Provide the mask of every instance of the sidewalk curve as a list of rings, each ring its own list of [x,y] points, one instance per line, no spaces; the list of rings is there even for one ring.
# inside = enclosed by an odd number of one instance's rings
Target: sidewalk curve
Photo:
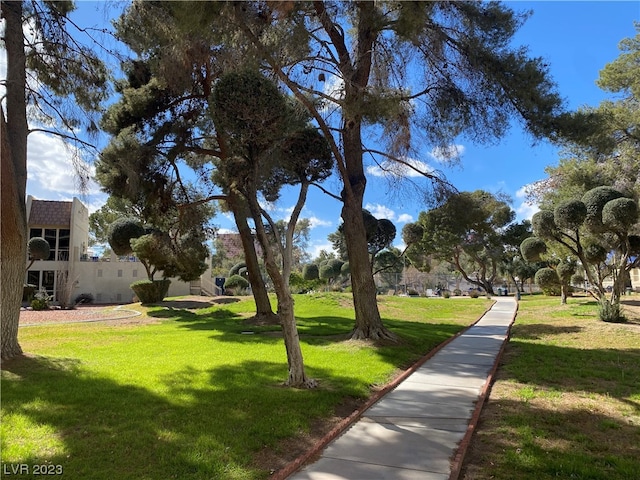
[[[496,302],[481,319],[439,350],[398,385],[369,408],[339,436],[326,446],[319,459],[290,476],[288,480],[457,480],[461,463],[509,332],[517,311],[517,304],[513,297],[495,297]]]

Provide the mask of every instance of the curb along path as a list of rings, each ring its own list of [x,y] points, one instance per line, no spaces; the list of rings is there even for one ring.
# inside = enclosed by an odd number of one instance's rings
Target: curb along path
[[[479,321],[444,346],[406,378],[394,389],[382,397],[368,409],[338,437],[326,446],[319,459],[288,478],[292,480],[457,480],[465,452],[476,424],[517,310],[517,302],[511,297],[495,297],[496,303]]]

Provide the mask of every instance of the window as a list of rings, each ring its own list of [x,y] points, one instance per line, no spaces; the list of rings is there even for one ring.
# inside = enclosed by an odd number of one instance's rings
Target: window
[[[121,269],[119,269],[117,273],[117,275],[119,278],[123,276],[123,270]]]
[[[31,228],[29,232],[29,238],[42,237],[49,243],[50,249],[50,255],[47,260],[69,261],[70,243],[70,229],[53,229]]]
[[[137,278],[138,274],[137,268],[136,270],[135,268],[132,272],[132,277]]]
[[[42,282],[41,287],[46,290],[48,294],[52,296],[54,295],[55,279],[55,271],[48,270],[42,272]]]
[[[98,269],[97,272],[97,276],[98,278],[102,278],[103,276],[103,271],[102,269]]]
[[[39,288],[40,284],[40,273],[42,272],[35,270],[29,270],[27,273],[27,284],[34,285]]]
[[[50,249],[50,255],[48,260],[55,260],[56,258],[57,231],[57,229],[44,229],[44,236],[45,240],[49,243]]]
[[[58,232],[58,236],[57,259],[61,261],[69,261],[70,239],[70,229],[59,229]]]

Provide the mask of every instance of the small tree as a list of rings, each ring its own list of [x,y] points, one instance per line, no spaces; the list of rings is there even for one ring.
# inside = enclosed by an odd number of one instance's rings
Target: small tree
[[[341,260],[337,259],[331,259],[323,263],[319,267],[319,278],[326,280],[329,285],[336,281],[340,277],[341,273],[341,269],[345,262]]]
[[[152,303],[160,301],[166,296],[170,281],[165,277],[178,277],[183,281],[189,281],[197,279],[207,268],[206,259],[208,252],[203,243],[204,239],[201,234],[190,232],[172,237],[167,233],[152,229],[144,229],[137,220],[130,218],[121,218],[112,224],[108,236],[110,244],[115,253],[119,255],[135,254],[147,271],[148,282],[140,281],[132,283],[132,288],[143,303]],[[163,279],[156,281],[153,276],[160,270],[163,274]],[[159,282],[157,286],[148,286],[155,282]]]
[[[234,192],[245,200],[254,222],[256,237],[260,243],[266,270],[273,283],[278,302],[278,312],[283,332],[289,368],[287,385],[299,387],[315,387],[316,381],[306,376],[294,312],[294,304],[289,283],[292,269],[295,230],[310,185],[328,178],[333,166],[333,160],[325,140],[314,128],[310,127],[271,81],[256,72],[248,70],[224,75],[216,85],[210,99],[211,117],[218,133],[218,140],[229,153],[218,165],[217,180],[230,192]],[[276,223],[259,203],[258,196],[261,192],[268,201],[276,201],[283,185],[297,185],[301,188],[290,218],[282,234]],[[274,248],[280,253],[275,255]]]
[[[541,241],[561,247],[579,260],[586,276],[592,286],[589,291],[599,302],[606,298],[606,291],[603,285],[604,278],[610,274],[614,280],[610,301],[614,305],[619,304],[629,270],[640,264],[640,237],[634,234],[638,219],[638,204],[632,199],[624,197],[622,193],[610,187],[602,186],[587,191],[580,200],[572,200],[560,202],[553,211],[542,210],[534,215],[532,221],[535,235]]]
[[[484,289],[489,294],[493,294],[493,285],[497,277],[499,261],[504,257],[505,245],[503,234],[516,215],[505,200],[485,191],[479,190],[472,192],[462,192],[452,195],[439,207],[420,213],[418,221],[413,224],[407,224],[403,230],[403,238],[407,247],[406,255],[416,265],[424,265],[424,269],[429,267],[428,257],[447,263],[461,274],[466,281]]]

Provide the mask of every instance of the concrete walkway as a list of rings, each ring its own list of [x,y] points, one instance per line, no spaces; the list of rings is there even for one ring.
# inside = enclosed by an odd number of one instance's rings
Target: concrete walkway
[[[447,344],[412,373],[394,389],[385,395],[364,412],[361,417],[325,448],[319,459],[288,478],[292,480],[444,480],[457,478],[462,458],[479,413],[485,393],[516,314],[517,304],[513,297],[495,297],[496,303],[478,322]]]

